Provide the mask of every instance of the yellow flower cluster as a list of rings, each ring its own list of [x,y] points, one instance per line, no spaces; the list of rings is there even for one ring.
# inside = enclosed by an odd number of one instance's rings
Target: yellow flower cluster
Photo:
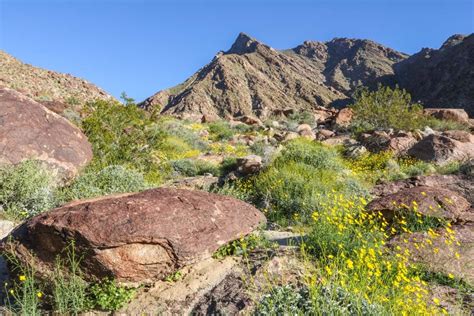
[[[328,254],[329,249],[321,249],[322,255],[315,264],[320,267],[310,279],[312,287],[318,284],[338,286],[349,292],[360,296],[370,304],[382,305],[391,313],[399,315],[435,315],[447,312],[430,299],[427,284],[413,270],[411,264],[412,255],[410,248],[398,245],[392,248],[386,246],[394,235],[403,236],[402,240],[407,243],[413,233],[409,228],[409,220],[406,216],[396,217],[397,223],[387,222],[380,213],[369,212],[365,211],[366,202],[363,198],[348,200],[340,195],[332,195],[321,210],[313,212],[312,217],[316,229],[323,229],[324,225],[329,225],[330,229],[324,231],[333,231],[335,238],[339,241],[337,254],[333,253]],[[412,244],[416,247],[428,247],[433,244],[433,239],[443,236],[449,244],[457,242],[448,224],[443,233],[430,228],[426,233],[426,238]],[[336,237],[346,235],[346,239]]]

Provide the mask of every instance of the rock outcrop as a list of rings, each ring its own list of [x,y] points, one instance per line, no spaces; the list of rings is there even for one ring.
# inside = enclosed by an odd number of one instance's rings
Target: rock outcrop
[[[265,221],[264,215],[251,205],[227,196],[222,196],[200,191],[194,191],[160,188],[138,193],[104,197],[95,199],[78,201],[39,215],[29,220],[12,233],[13,242],[4,242],[3,250],[12,252],[21,260],[35,260],[39,273],[47,273],[53,268],[55,257],[62,252],[71,240],[75,240],[76,252],[83,254],[82,268],[86,279],[91,280],[108,276],[123,282],[152,282],[163,278],[184,266],[210,257],[222,245],[248,234]]]
[[[161,107],[162,113],[199,120],[204,115],[232,116],[253,115],[263,118],[280,113],[286,109],[290,109],[294,112],[302,110],[310,110],[318,107],[336,104],[348,99],[355,88],[364,84],[371,85],[378,77],[388,77],[393,75],[392,65],[404,59],[407,56],[368,40],[336,39],[325,43],[315,42],[306,42],[292,50],[278,51],[246,35],[241,33],[228,51],[217,55],[212,62],[207,65],[179,86],[159,92],[141,103],[141,107],[148,108]]]
[[[5,52],[0,50],[0,87],[5,87],[14,89],[27,96],[41,103],[53,111],[60,114],[67,108],[72,108],[79,111],[84,103],[98,99],[115,100],[111,95],[91,83],[68,74],[64,74],[44,69],[38,68],[22,62]]]
[[[454,222],[466,222],[474,220],[474,214],[470,209],[471,204],[462,196],[453,191],[441,188],[436,188],[425,186],[420,186],[412,188],[399,190],[398,192],[386,195],[374,200],[367,205],[367,210],[374,212],[381,212],[386,219],[391,220],[396,214],[402,210],[412,211],[416,210],[420,213],[426,216],[442,218]]]
[[[0,163],[15,164],[28,159],[35,159],[43,162],[59,173],[60,178],[69,179],[76,175],[80,169],[86,165],[92,158],[92,147],[83,133],[64,118],[52,112],[33,100],[11,89],[5,88],[0,88]]]
[[[458,133],[449,132],[441,135],[434,134],[426,136],[420,141],[411,147],[408,151],[408,155],[423,161],[432,162],[439,164],[444,164],[455,161],[466,161],[474,158],[474,142],[472,142],[472,136],[470,133],[458,131]]]
[[[474,116],[474,33],[468,36],[458,35],[451,36],[439,49],[434,49],[424,48],[418,53],[398,63],[394,67],[398,84],[410,92],[414,100],[420,100],[426,107],[457,108],[463,108],[470,116]]]

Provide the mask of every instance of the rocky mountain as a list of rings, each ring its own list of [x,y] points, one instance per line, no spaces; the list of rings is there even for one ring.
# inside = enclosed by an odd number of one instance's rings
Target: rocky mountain
[[[227,116],[255,115],[259,117],[265,117],[289,108],[296,110],[312,109],[317,106],[332,106],[349,99],[352,92],[357,86],[374,84],[377,78],[393,77],[392,65],[406,58],[406,55],[368,40],[337,39],[327,42],[306,42],[294,49],[278,51],[242,33],[227,52],[221,52],[208,64],[179,86],[159,92],[142,102],[140,106],[149,109],[159,105],[162,113],[191,118],[196,118],[204,114]]]
[[[451,37],[438,49],[423,48],[420,52],[397,64],[394,67],[399,85],[409,91],[415,100],[419,100],[431,107],[459,107],[463,108],[468,112],[470,116],[474,116],[474,33],[468,36],[456,35]]]
[[[64,109],[72,107],[76,109],[86,102],[97,99],[115,99],[103,90],[85,80],[66,74],[56,72],[32,66],[24,63],[3,51],[0,50],[0,86],[13,89],[43,104],[50,109],[57,113],[61,113]]]
[[[464,108],[470,115],[474,115],[474,35],[465,36],[459,35],[452,36],[438,49],[424,49],[412,57],[368,40],[337,38],[327,42],[307,41],[293,49],[278,51],[242,33],[228,51],[219,53],[212,61],[183,83],[173,88],[161,91],[143,101],[140,105],[147,109],[159,107],[162,113],[189,118],[198,118],[204,114],[226,116],[256,115],[261,118],[290,109],[295,111],[313,109],[319,106],[339,106],[347,103],[355,89],[360,86],[374,87],[378,84],[391,85],[397,84],[409,91],[415,100],[421,101],[427,107]]]

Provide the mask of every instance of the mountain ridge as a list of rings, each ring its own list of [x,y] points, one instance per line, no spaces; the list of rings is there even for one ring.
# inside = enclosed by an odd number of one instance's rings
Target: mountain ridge
[[[415,100],[420,101],[431,107],[463,107],[473,116],[472,103],[469,99],[457,102],[449,102],[450,97],[436,101],[439,96],[430,97],[418,91],[416,80],[412,80],[413,75],[404,75],[409,72],[409,65],[413,63],[420,63],[418,53],[411,56],[367,39],[335,38],[326,42],[306,41],[292,49],[276,50],[244,33],[240,33],[228,51],[220,51],[213,60],[195,73],[180,85],[159,91],[139,104],[142,108],[149,109],[159,106],[161,113],[186,118],[197,119],[204,114],[217,115],[221,117],[253,115],[263,118],[286,108],[297,110],[310,110],[319,106],[341,106],[349,102],[354,91],[361,86],[373,88],[380,84],[393,86],[398,85],[412,93]],[[440,49],[430,49],[430,52],[450,50],[461,45],[471,36],[453,35],[444,42]],[[430,77],[434,69],[428,69],[423,79],[426,85],[436,85],[437,75]],[[459,95],[469,95],[469,82],[460,87],[455,82],[452,91],[467,90]],[[470,67],[462,67],[467,69],[464,75],[469,78]]]

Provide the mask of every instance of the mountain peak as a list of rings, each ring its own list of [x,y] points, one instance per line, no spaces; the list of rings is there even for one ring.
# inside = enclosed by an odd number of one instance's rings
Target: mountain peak
[[[459,34],[455,34],[451,36],[442,44],[441,49],[454,46],[460,43],[468,36],[465,35]]]
[[[241,32],[237,37],[235,41],[231,47],[226,53],[229,54],[243,54],[255,52],[257,48],[257,47],[262,44],[255,39],[245,33]]]

